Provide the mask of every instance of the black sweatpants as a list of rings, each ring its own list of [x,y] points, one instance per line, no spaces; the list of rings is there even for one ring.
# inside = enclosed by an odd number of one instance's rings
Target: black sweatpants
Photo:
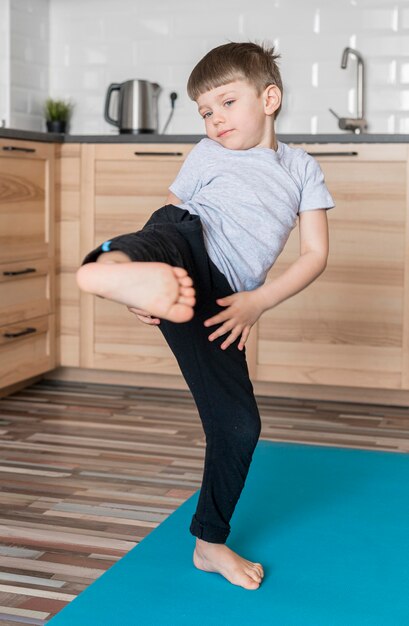
[[[227,335],[209,341],[208,336],[222,324],[206,328],[202,323],[223,309],[215,300],[234,293],[227,280],[208,256],[204,243],[202,225],[199,217],[172,205],[166,205],[154,212],[141,231],[112,238],[88,254],[82,264],[95,261],[103,251],[119,250],[125,253],[134,261],[155,261],[185,268],[193,280],[196,293],[196,301],[194,317],[186,323],[176,323],[161,319],[159,327],[176,358],[184,377],[196,403],[206,437],[206,449],[203,478],[198,504],[190,526],[190,532],[195,536],[212,543],[225,543],[230,531],[230,521],[243,488],[261,429],[260,417],[247,367],[245,352],[238,349],[239,338],[223,351],[220,347]]]

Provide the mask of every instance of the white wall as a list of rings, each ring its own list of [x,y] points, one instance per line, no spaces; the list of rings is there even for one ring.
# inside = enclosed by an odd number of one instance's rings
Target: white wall
[[[10,25],[9,12],[9,0],[0,0],[0,126],[4,125],[9,126],[10,124],[10,112],[9,108],[10,96],[10,76],[9,72],[10,68],[10,49],[9,42]]]
[[[43,110],[43,104],[49,93],[49,67],[50,63],[49,52],[49,0],[10,0],[10,127],[32,130],[45,130]]]
[[[340,68],[342,50],[346,45],[358,49],[366,59],[366,116],[370,124],[369,132],[409,133],[409,4],[407,0],[252,0],[210,0],[200,3],[189,0],[8,0],[11,7],[11,81],[12,121],[22,128],[44,128],[39,109],[40,98],[45,96],[47,79],[47,6],[49,1],[49,91],[52,96],[68,98],[76,102],[70,133],[117,133],[116,129],[103,121],[104,97],[109,83],[135,78],[143,78],[158,82],[164,88],[160,98],[160,131],[170,111],[169,93],[175,89],[179,95],[174,116],[167,133],[203,133],[203,122],[186,94],[186,81],[193,66],[210,48],[231,41],[275,42],[282,57],[280,65],[285,89],[283,109],[278,119],[278,131],[282,133],[303,132],[342,132],[327,108],[332,107],[338,114],[355,116],[356,62],[351,57],[346,71]]]
[[[70,0],[51,0],[51,90],[54,95],[73,97],[77,104],[71,132],[117,132],[103,120],[103,105],[106,88],[110,82],[119,82],[132,78],[144,78],[158,82],[164,87],[160,99],[160,131],[170,110],[169,94],[173,89],[179,93],[174,118],[167,133],[203,133],[203,123],[186,94],[186,82],[193,66],[210,48],[228,41],[275,41],[282,56],[281,67],[285,90],[283,109],[278,119],[278,132],[340,132],[335,119],[327,109],[332,107],[340,116],[355,115],[356,61],[350,57],[346,71],[340,68],[342,50],[346,45],[358,49],[366,59],[367,97],[366,115],[372,132],[409,132],[409,6],[406,0],[249,0],[210,0],[200,3],[189,0],[86,0],[77,3]]]

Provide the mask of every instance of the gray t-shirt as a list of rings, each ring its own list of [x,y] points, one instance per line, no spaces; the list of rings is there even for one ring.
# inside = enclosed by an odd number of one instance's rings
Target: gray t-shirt
[[[239,150],[227,149],[217,142],[206,137],[198,142],[188,155],[174,181],[168,189],[183,202],[177,206],[199,216],[203,225],[206,249],[211,259],[228,280],[234,291],[253,290],[264,283],[268,272],[283,249],[291,231],[296,226],[298,212],[316,209],[329,209],[334,207],[334,202],[325,185],[323,173],[317,161],[303,149],[290,147],[278,140],[278,150],[262,147]]]

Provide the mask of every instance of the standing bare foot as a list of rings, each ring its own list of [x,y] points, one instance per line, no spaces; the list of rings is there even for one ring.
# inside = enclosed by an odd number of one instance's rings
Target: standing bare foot
[[[191,319],[194,313],[195,293],[192,280],[185,269],[171,266],[164,263],[154,262],[124,262],[122,263],[89,263],[80,267],[76,274],[78,286],[83,290],[131,307],[144,309],[154,316],[176,322],[185,322]]]
[[[243,558],[229,548],[224,544],[210,543],[197,538],[193,558],[194,565],[199,569],[210,572],[215,572],[219,573],[227,579],[230,583],[243,587],[247,589],[254,590],[258,588],[264,576],[264,571],[261,563],[254,563]]]

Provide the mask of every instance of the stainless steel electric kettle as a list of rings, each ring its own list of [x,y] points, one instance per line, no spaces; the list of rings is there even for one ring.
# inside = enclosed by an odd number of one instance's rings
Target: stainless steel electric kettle
[[[105,101],[105,106],[104,117],[106,121],[118,127],[120,133],[138,134],[141,133],[157,133],[159,124],[158,113],[158,98],[161,88],[157,83],[152,83],[146,80],[135,79],[120,83],[112,83],[108,88]],[[109,113],[111,96],[114,91],[118,91],[117,108],[117,115],[115,120]]]

